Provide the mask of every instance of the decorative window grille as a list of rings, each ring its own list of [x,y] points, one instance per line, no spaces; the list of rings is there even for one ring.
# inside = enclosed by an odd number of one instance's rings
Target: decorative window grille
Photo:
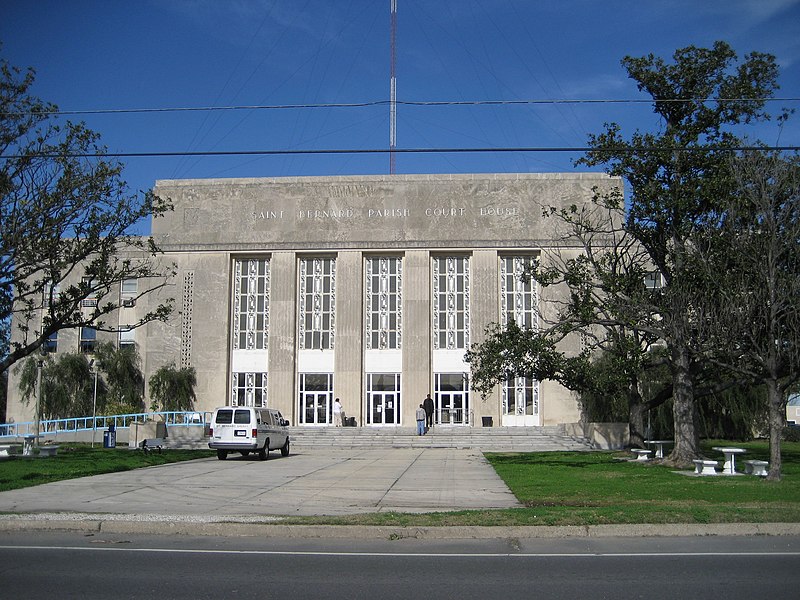
[[[270,274],[270,264],[268,259],[252,259],[248,260],[236,260],[234,268],[234,319],[233,346],[235,350],[265,350],[268,346],[269,324]]]
[[[330,350],[334,348],[335,334],[335,288],[336,264],[333,258],[300,259],[300,281],[299,300],[300,328],[299,337],[301,349],[315,349]]]
[[[433,262],[433,331],[434,349],[466,349],[469,345],[470,315],[470,280],[469,257],[450,257],[434,257]]]
[[[531,278],[524,278],[525,268],[532,266],[535,260],[533,256],[511,256],[501,258],[500,268],[501,286],[501,322],[506,324],[514,320],[520,328],[538,330],[539,324],[538,313],[538,291],[536,281]]]
[[[232,387],[231,406],[267,407],[267,373],[259,372],[241,372],[232,374]]]
[[[380,257],[366,259],[366,335],[367,349],[400,349],[402,345],[402,259],[395,257]]]
[[[192,344],[192,336],[193,332],[192,327],[193,303],[194,293],[194,271],[189,271],[184,274],[183,296],[181,318],[181,367],[186,367],[191,366]]]
[[[535,416],[539,414],[539,382],[535,379],[524,377],[512,377],[505,381],[503,389],[503,408],[504,414],[523,416]]]

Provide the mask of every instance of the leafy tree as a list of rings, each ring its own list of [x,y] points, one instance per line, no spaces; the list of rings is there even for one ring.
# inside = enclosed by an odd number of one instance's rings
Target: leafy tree
[[[106,392],[106,397],[104,401],[104,414],[122,414],[140,412],[144,410],[144,377],[140,368],[140,359],[135,345],[123,345],[118,348],[109,342],[99,343],[95,351],[95,356],[99,369],[103,372]]]
[[[192,410],[196,397],[194,389],[196,382],[196,373],[194,367],[186,367],[178,368],[173,364],[169,364],[158,369],[149,380],[151,403],[151,410],[175,411]]]
[[[641,90],[653,97],[654,111],[662,121],[658,132],[634,132],[629,139],[623,138],[619,124],[607,124],[604,132],[589,138],[591,149],[578,163],[590,166],[605,165],[608,174],[625,178],[629,191],[624,228],[647,253],[648,260],[664,279],[665,286],[659,295],[651,298],[654,309],[648,322],[636,325],[648,328],[666,343],[672,378],[675,445],[670,459],[677,464],[687,464],[700,454],[697,410],[693,377],[696,361],[706,349],[696,336],[694,299],[705,282],[698,280],[692,257],[694,250],[691,241],[701,229],[716,228],[718,216],[737,194],[730,167],[729,154],[742,143],[732,132],[732,127],[768,117],[762,108],[777,87],[777,67],[773,56],[755,52],[744,56],[741,62],[728,44],[717,41],[711,49],[689,47],[675,51],[672,65],[651,54],[642,58],[625,57],[621,63]]]
[[[152,239],[128,234],[133,225],[145,218],[158,217],[171,208],[169,202],[149,194],[131,194],[122,178],[122,164],[105,156],[97,134],[79,123],[56,124],[55,108],[28,93],[35,77],[32,69],[23,72],[0,59],[0,322],[11,319],[13,330],[9,351],[0,358],[0,371],[35,352],[49,336],[61,330],[86,326],[105,331],[115,331],[114,318],[107,322],[105,318],[119,308],[118,286],[127,279],[139,280],[139,298],[165,286],[175,267],[160,264],[159,251]],[[134,328],[155,320],[166,320],[172,309],[172,301],[166,301],[128,325]]]
[[[58,355],[47,355],[43,357],[30,357],[19,365],[20,371],[19,386],[23,402],[29,403],[36,400],[38,373],[38,362],[42,360],[40,411],[40,418],[45,420],[88,416],[92,414],[94,406],[94,379],[88,359],[84,354],[69,353]],[[103,381],[98,379],[97,400],[97,412],[101,413],[104,406],[105,391]]]

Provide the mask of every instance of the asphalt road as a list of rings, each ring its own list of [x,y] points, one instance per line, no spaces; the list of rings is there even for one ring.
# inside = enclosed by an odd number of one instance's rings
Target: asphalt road
[[[50,597],[93,599],[124,598],[261,599],[399,598],[508,599],[640,598],[650,600],[682,598],[739,600],[756,598],[795,599],[800,585],[800,536],[734,537],[564,539],[509,539],[448,541],[327,539],[317,540],[87,534],[63,532],[0,532],[0,563],[3,598]]]

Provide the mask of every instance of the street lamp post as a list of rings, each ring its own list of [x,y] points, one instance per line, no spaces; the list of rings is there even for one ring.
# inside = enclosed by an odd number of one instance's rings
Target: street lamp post
[[[44,364],[44,360],[40,358],[37,362],[37,388],[36,399],[35,422],[35,427],[33,444],[38,447],[39,443],[41,412],[42,379],[42,372]]]
[[[96,410],[97,388],[98,369],[94,365],[94,359],[92,359],[89,365],[92,372],[94,376],[93,399],[93,429],[91,447],[94,448],[96,429]]]

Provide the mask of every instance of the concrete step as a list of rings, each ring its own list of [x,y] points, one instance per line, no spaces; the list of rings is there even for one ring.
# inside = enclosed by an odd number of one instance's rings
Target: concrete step
[[[568,436],[558,427],[502,428],[450,428],[441,426],[432,428],[425,436],[417,436],[415,430],[410,428],[346,428],[324,427],[290,427],[291,445],[296,448],[368,448],[372,447],[415,448],[451,448],[474,449],[485,451],[527,452],[540,451],[576,451],[593,449],[586,439]],[[207,448],[207,439],[199,427],[181,428],[170,428],[166,443],[167,447],[194,448]]]

